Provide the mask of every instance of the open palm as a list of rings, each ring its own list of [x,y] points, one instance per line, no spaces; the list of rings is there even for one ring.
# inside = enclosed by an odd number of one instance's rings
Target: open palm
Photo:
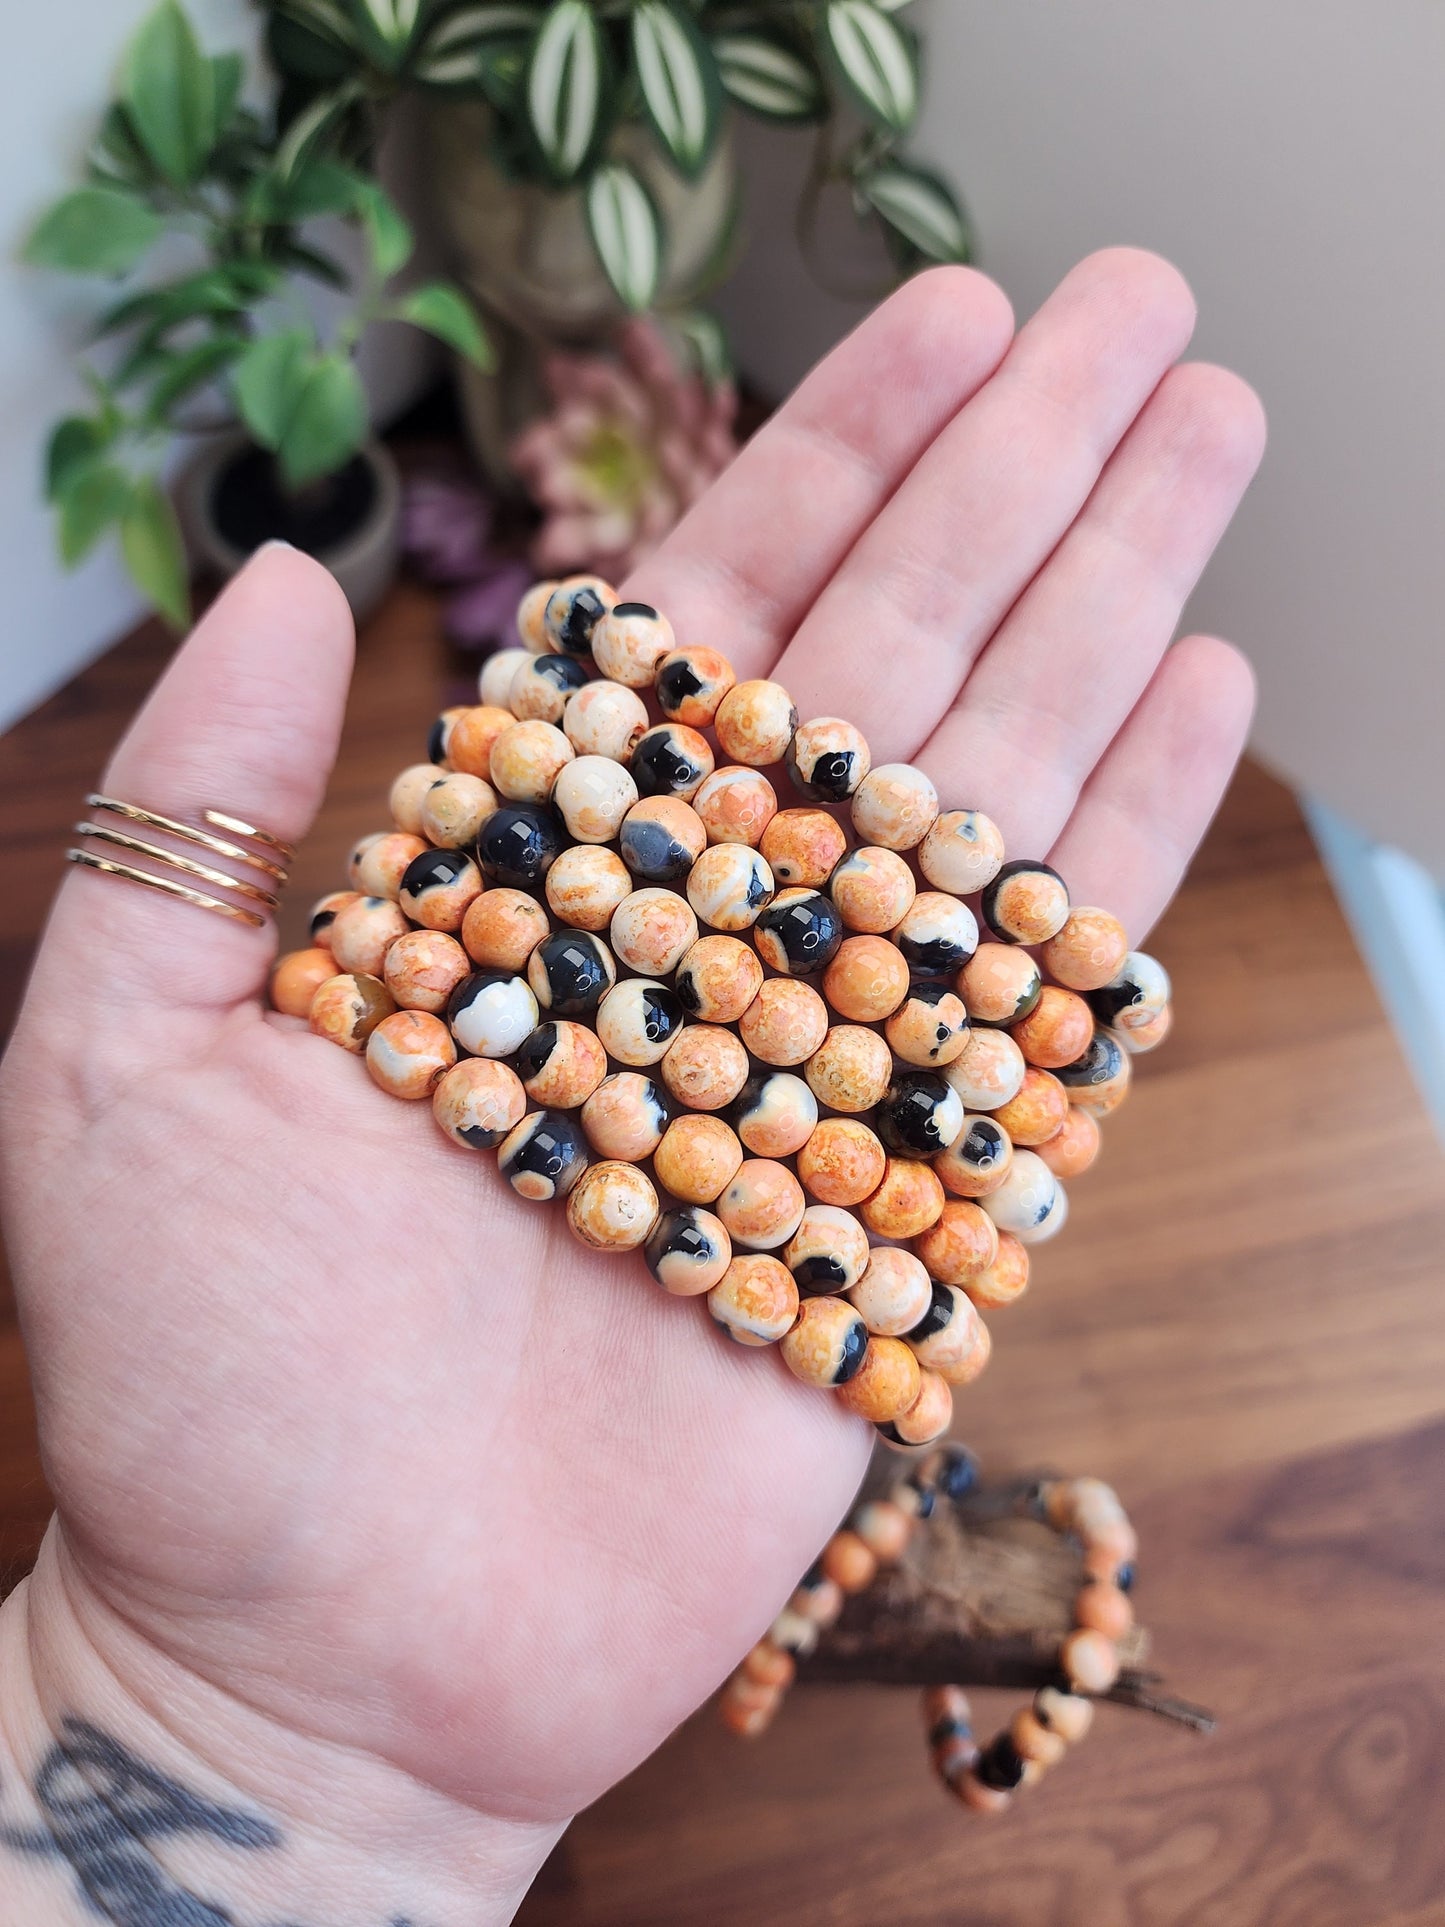
[[[141,1648],[287,1728],[377,1758],[453,1802],[520,1821],[559,1822],[644,1756],[720,1680],[766,1623],[845,1507],[869,1452],[869,1429],[649,1286],[636,1259],[609,1261],[578,1248],[557,1211],[519,1203],[486,1158],[443,1140],[424,1106],[401,1106],[373,1089],[353,1059],[261,1007],[268,938],[85,873],[62,889],[5,1075],[4,1172],[16,1271],[60,1521],[41,1561],[119,1668]],[[626,589],[668,611],[681,640],[720,647],[744,675],[776,675],[808,713],[841,713],[865,727],[876,760],[918,760],[950,806],[975,805],[999,820],[1012,853],[1049,855],[1081,901],[1110,904],[1139,939],[1172,892],[1237,755],[1252,699],[1249,672],[1228,644],[1192,636],[1166,652],[1183,603],[1252,474],[1263,443],[1258,403],[1232,374],[1179,361],[1193,324],[1188,290],[1162,261],[1120,250],[1086,260],[1015,339],[1003,296],[973,272],[941,269],[909,284],[824,362]],[[114,759],[106,790],[172,814],[218,805],[297,838],[310,825],[334,752],[352,648],[344,604],[323,573],[294,552],[260,557],[203,622]]]

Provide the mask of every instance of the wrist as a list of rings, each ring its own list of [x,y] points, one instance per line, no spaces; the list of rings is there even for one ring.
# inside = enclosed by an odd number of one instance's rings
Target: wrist
[[[181,1667],[128,1626],[78,1578],[58,1527],[52,1524],[35,1571],[0,1607],[0,1917],[15,1927],[184,1919],[243,1927],[283,1919],[300,1927],[484,1927],[509,1920],[562,1828],[503,1819],[460,1804],[375,1757],[292,1731]],[[201,1911],[176,1912],[188,1900]]]

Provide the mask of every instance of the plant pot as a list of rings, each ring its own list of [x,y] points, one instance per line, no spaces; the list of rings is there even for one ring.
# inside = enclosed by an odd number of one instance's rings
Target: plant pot
[[[382,444],[370,441],[342,474],[296,500],[286,500],[275,486],[269,458],[242,433],[220,437],[200,452],[181,477],[177,501],[190,552],[196,561],[230,578],[265,541],[280,539],[303,549],[326,567],[343,588],[358,624],[374,611],[394,579],[401,551],[401,484],[393,458]]]
[[[484,376],[467,365],[459,369],[464,413],[473,448],[487,478],[500,489],[517,488],[505,452],[515,434],[547,404],[539,373],[545,352],[554,347],[589,348],[604,342],[617,327],[622,311],[591,244],[580,191],[555,191],[505,175],[491,159],[489,109],[466,101],[435,106],[426,117],[431,189],[450,248],[454,271],[484,314],[497,355],[496,372]],[[735,228],[737,181],[733,150],[725,135],[698,181],[686,182],[662,157],[652,139],[640,128],[624,127],[616,138],[616,151],[634,167],[656,201],[667,239],[665,269],[656,306],[684,306],[711,282]]]

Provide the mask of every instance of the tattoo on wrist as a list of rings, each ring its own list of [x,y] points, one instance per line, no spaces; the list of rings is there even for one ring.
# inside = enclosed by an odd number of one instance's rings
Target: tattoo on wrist
[[[111,1736],[83,1720],[68,1716],[35,1775],[33,1789],[44,1823],[34,1827],[15,1826],[0,1816],[0,1851],[55,1863],[74,1875],[79,1898],[91,1914],[114,1927],[243,1927],[243,1921],[217,1898],[177,1885],[154,1856],[152,1843],[174,1836],[200,1836],[245,1853],[275,1852],[284,1848],[284,1836],[273,1823],[255,1814],[215,1804],[144,1761]],[[244,1927],[302,1927],[301,1922],[257,1921]],[[397,1917],[386,1927],[418,1927],[417,1923]]]

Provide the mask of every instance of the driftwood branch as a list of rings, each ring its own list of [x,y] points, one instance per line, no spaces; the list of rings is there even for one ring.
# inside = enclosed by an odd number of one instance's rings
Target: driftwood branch
[[[1057,1676],[1059,1646],[1069,1630],[1082,1569],[1080,1550],[1045,1527],[1013,1515],[1012,1502],[1018,1487],[985,1489],[960,1507],[940,1504],[897,1568],[883,1572],[867,1592],[850,1598],[841,1617],[799,1667],[799,1680],[924,1686],[953,1683],[965,1686],[1035,1689]],[[1160,1692],[1160,1676],[1147,1670],[1149,1634],[1137,1625],[1122,1644],[1122,1672],[1108,1699],[1207,1732],[1215,1723],[1209,1712]]]

